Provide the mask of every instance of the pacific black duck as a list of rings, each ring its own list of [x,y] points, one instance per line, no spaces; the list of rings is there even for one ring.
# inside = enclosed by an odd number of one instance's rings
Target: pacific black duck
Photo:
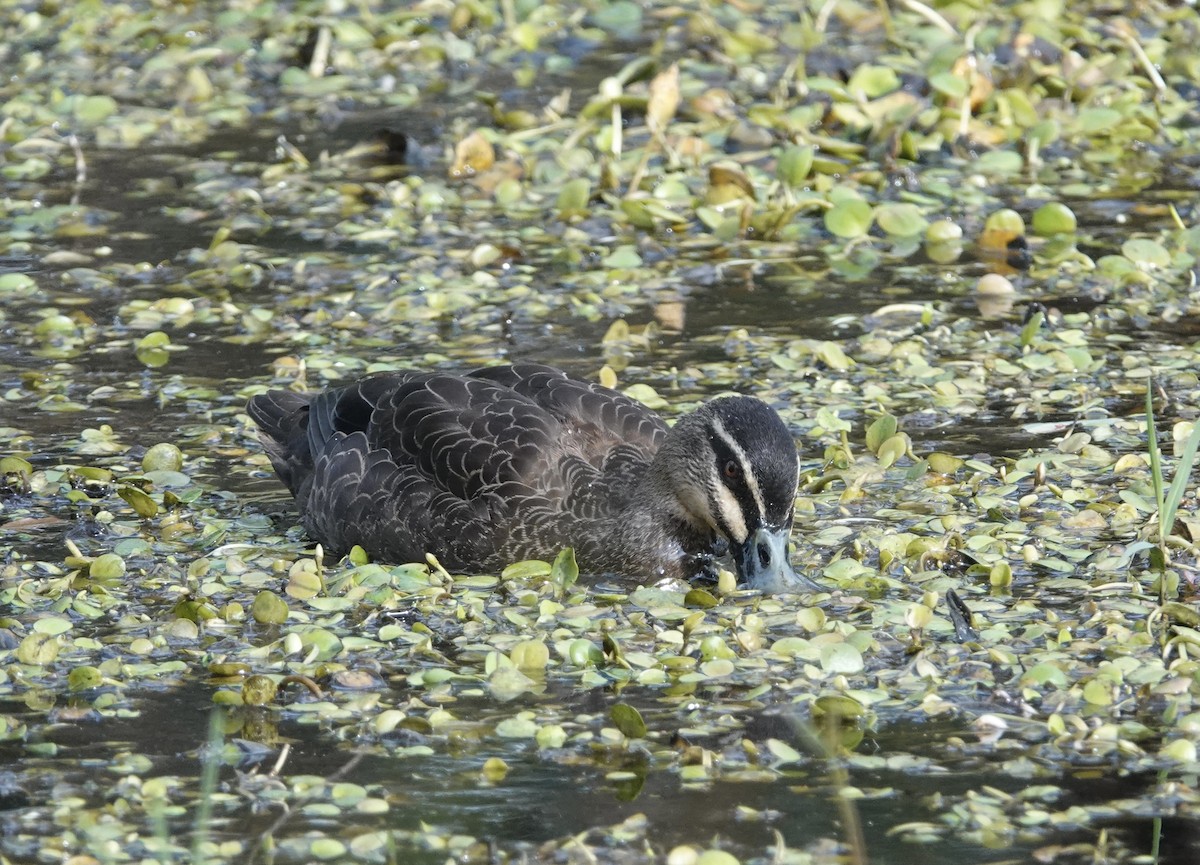
[[[452,572],[488,572],[520,559],[553,557],[563,546],[573,546],[584,572],[691,577],[713,570],[713,560],[729,546],[742,584],[769,592],[820,587],[793,571],[786,552],[799,476],[795,443],[778,414],[759,399],[737,396],[714,399],[669,427],[654,411],[608,388],[571,378],[550,366],[519,364],[480,369],[465,375],[411,371],[382,372],[314,395],[275,390],[251,399],[248,408],[276,472],[293,494],[306,531],[334,554],[359,544],[377,559],[396,562],[421,561],[430,551]]]

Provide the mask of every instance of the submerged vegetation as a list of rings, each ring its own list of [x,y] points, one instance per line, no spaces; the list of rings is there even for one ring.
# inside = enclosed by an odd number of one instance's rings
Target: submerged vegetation
[[[1200,16],[1189,3],[747,2],[225,2],[0,0],[0,330],[0,827],[0,861],[402,861],[775,862],[1194,861],[1200,853],[1197,508],[1192,474],[1200,400],[1197,316]],[[466,368],[503,358],[547,361],[619,388],[673,417],[720,391],[756,392],[777,407],[799,439],[803,471],[793,559],[829,592],[768,598],[733,586],[581,582],[571,553],[485,575],[451,575],[439,565],[330,561],[304,537],[243,412],[247,398],[270,387],[312,388],[393,366]]]

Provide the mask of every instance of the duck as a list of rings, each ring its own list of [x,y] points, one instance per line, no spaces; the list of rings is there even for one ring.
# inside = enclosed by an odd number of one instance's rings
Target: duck
[[[781,416],[763,400],[745,395],[715,397],[670,425],[650,408],[612,389],[537,363],[483,367],[463,374],[410,370],[383,371],[313,394],[274,389],[250,398],[247,410],[276,474],[293,496],[305,531],[331,553],[341,555],[357,544],[376,560],[397,563],[424,561],[430,553],[451,573],[495,573],[518,560],[551,558],[567,546],[573,547],[582,573],[685,579],[716,576],[719,558],[730,553],[740,585],[770,593],[822,590],[820,585],[793,569],[788,550],[799,477],[797,446]]]

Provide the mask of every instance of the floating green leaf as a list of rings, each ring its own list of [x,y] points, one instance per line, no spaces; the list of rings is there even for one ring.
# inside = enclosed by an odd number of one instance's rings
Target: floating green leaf
[[[559,217],[565,220],[586,215],[591,194],[591,187],[589,181],[584,178],[575,178],[563,184],[557,198],[557,209]]]
[[[286,603],[274,593],[268,590],[263,590],[256,595],[250,609],[252,617],[261,624],[281,624],[287,620],[288,614],[288,608]]]
[[[1140,266],[1154,268],[1167,268],[1171,262],[1170,254],[1161,244],[1154,240],[1146,238],[1133,238],[1123,243],[1121,249],[1122,254],[1131,261]]]
[[[88,567],[89,576],[101,580],[119,579],[125,576],[127,570],[125,561],[118,555],[111,553],[105,553],[94,559]]]
[[[868,427],[866,431],[866,447],[873,453],[877,454],[884,441],[896,434],[898,427],[898,423],[895,417],[885,412],[875,419]]]
[[[131,486],[121,486],[118,490],[118,495],[128,503],[140,517],[147,519],[156,516],[159,510],[157,502],[139,488]]]
[[[860,199],[849,198],[838,203],[824,213],[824,223],[827,230],[835,236],[848,239],[863,236],[869,231],[874,217],[874,211],[869,203]]]
[[[103,681],[103,676],[98,668],[88,665],[84,665],[73,668],[68,675],[68,688],[72,691],[90,690],[99,687]]]
[[[628,738],[641,738],[647,735],[647,727],[640,713],[633,707],[623,703],[617,703],[610,708],[610,717],[614,725]]]
[[[856,69],[847,83],[847,89],[854,94],[860,94],[868,99],[874,99],[896,90],[901,84],[899,77],[891,67],[879,65],[864,64]]]
[[[1077,225],[1076,216],[1070,208],[1060,202],[1048,202],[1037,209],[1034,213],[1032,219],[1032,228],[1035,234],[1046,236],[1075,232]]]
[[[560,551],[556,557],[550,572],[550,580],[560,595],[570,589],[578,579],[579,571],[573,548],[567,547]]]
[[[904,203],[883,204],[875,210],[875,221],[883,231],[890,235],[900,237],[914,236],[920,234],[926,230],[928,222],[920,209],[916,205]]]
[[[800,186],[808,177],[812,169],[814,158],[814,149],[810,146],[792,146],[783,150],[778,159],[776,167],[776,176],[782,181],[792,186]]]

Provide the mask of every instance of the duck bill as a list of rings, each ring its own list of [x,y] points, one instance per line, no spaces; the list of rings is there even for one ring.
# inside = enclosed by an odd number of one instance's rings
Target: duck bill
[[[769,593],[779,593],[803,591],[827,591],[824,587],[794,570],[788,556],[789,531],[785,528],[773,529],[761,527],[749,535],[744,543],[734,547],[733,551],[739,580],[745,587]]]

